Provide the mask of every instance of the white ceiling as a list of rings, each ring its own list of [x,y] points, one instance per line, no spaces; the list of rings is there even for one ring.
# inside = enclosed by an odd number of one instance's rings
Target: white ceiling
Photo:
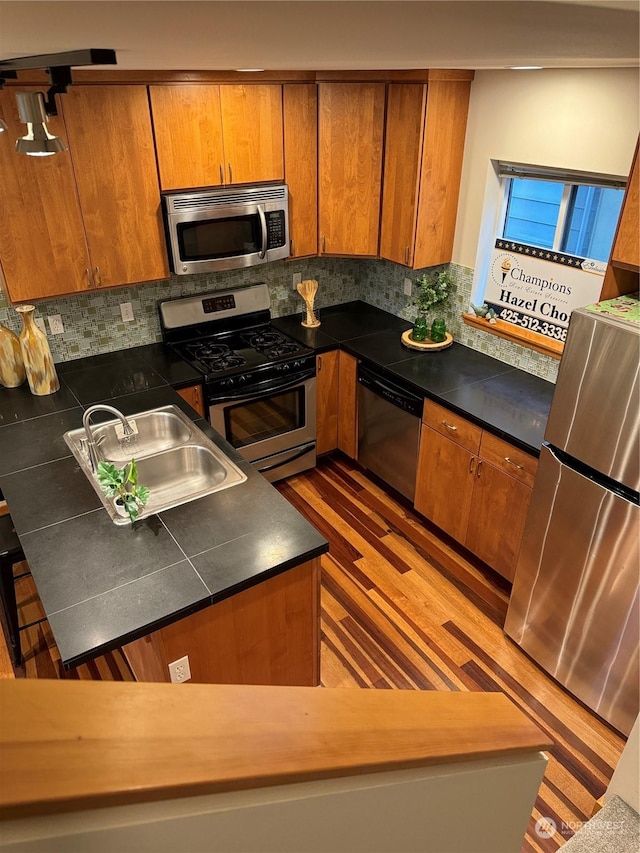
[[[38,0],[0,0],[0,59],[86,48],[115,48],[119,68],[192,70],[251,68],[303,70],[447,68],[484,69],[523,65],[554,67],[614,67],[639,65],[640,0],[408,0],[264,0],[260,2],[193,0],[89,0],[45,2]]]

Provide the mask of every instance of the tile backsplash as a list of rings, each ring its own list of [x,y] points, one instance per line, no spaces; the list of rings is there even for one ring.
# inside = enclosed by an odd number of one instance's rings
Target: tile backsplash
[[[411,321],[415,314],[403,289],[405,277],[416,278],[422,273],[386,261],[320,257],[272,263],[258,269],[251,268],[206,275],[174,276],[170,279],[40,301],[36,302],[36,317],[60,314],[65,330],[61,335],[48,335],[54,361],[59,362],[159,341],[161,337],[157,306],[159,300],[230,288],[263,281],[269,285],[272,317],[303,311],[304,303],[292,285],[292,275],[300,272],[302,279],[315,278],[319,284],[315,305],[319,308],[359,299]],[[555,383],[558,367],[557,360],[463,324],[460,314],[469,309],[473,270],[454,264],[449,265],[455,284],[454,293],[444,313],[449,330],[457,341],[511,365]],[[21,329],[20,317],[0,292],[0,322],[17,332]],[[121,318],[120,303],[132,303],[134,321],[124,323]]]

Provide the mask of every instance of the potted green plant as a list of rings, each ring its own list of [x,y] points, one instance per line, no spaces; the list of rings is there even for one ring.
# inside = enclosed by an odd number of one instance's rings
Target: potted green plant
[[[149,489],[145,486],[138,483],[138,472],[134,458],[121,469],[112,464],[100,461],[97,468],[97,478],[102,489],[106,496],[114,499],[114,504],[117,512],[123,516],[128,515],[132,523],[138,517],[141,505],[146,505],[149,495]]]
[[[452,279],[446,268],[429,273],[425,272],[422,276],[413,282],[417,287],[416,293],[411,303],[418,311],[418,316],[415,321],[412,336],[415,341],[424,341],[429,335],[429,326],[427,320],[428,313],[434,306],[442,304],[448,300],[452,290]],[[438,342],[444,340],[445,333],[444,322],[439,319],[436,324]]]

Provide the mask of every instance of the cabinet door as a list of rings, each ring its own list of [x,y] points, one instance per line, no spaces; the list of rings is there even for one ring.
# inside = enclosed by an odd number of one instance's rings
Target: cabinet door
[[[8,131],[0,135],[0,256],[9,298],[14,302],[58,296],[87,289],[89,285],[88,270],[90,266],[70,154],[66,152],[48,157],[32,157],[17,154],[14,149],[14,140],[26,134],[26,126],[19,120],[14,92],[6,88],[0,95],[0,115],[8,126]],[[55,116],[50,118],[49,131],[66,141],[66,133],[62,118]]]
[[[510,476],[484,460],[477,461],[465,546],[508,580],[513,580],[516,563],[532,489],[524,483]]]
[[[149,87],[161,188],[165,190],[183,188],[214,186],[224,183],[224,151],[219,86],[215,85],[153,85]]]
[[[380,256],[397,263],[412,266],[413,259],[419,183],[418,182],[422,148],[422,139],[426,92],[426,86],[417,84],[391,84],[388,89],[382,212],[380,243]]]
[[[382,148],[384,128],[385,86],[381,83],[322,83],[319,87],[319,219],[320,251],[329,254],[377,256],[381,189]]]
[[[282,180],[284,176],[282,85],[220,85],[220,97],[225,155],[226,183],[238,183],[275,180]]]
[[[611,256],[611,261],[638,271],[640,267],[640,242],[638,238],[640,227],[640,165],[637,145],[630,173],[620,218]]]
[[[317,398],[317,454],[319,455],[336,449],[338,445],[338,354],[338,349],[317,356],[316,386]]]
[[[470,81],[434,81],[428,83],[417,223],[413,268],[419,268],[451,262],[458,203],[470,92]]]
[[[165,278],[169,275],[160,208],[160,199],[150,114],[146,86],[72,86],[61,99],[86,236],[93,267],[96,285],[112,286]]]
[[[196,384],[179,390],[176,393],[184,399],[191,407],[203,417],[205,417],[204,404],[202,394],[202,387],[200,384]]]
[[[477,458],[463,447],[423,424],[421,431],[415,502],[415,508],[460,543],[464,543],[466,535],[474,482],[474,469]]]
[[[285,179],[289,192],[289,224],[291,257],[317,255],[317,88],[315,84],[288,84],[283,86]]]
[[[338,448],[351,458],[357,459],[357,450],[358,446],[357,439],[358,434],[357,419],[358,398],[357,385],[357,359],[340,349],[339,354],[338,433]]]

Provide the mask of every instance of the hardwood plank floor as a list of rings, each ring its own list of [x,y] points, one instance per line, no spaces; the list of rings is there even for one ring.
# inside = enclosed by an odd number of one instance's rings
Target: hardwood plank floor
[[[604,793],[625,741],[544,674],[502,632],[510,588],[506,582],[445,539],[403,500],[397,499],[340,454],[319,460],[317,468],[275,486],[330,542],[330,553],[322,558],[322,628],[321,679],[325,687],[487,691],[502,691],[539,725],[554,743],[540,792],[530,822],[522,853],[556,851],[572,834],[570,829],[591,816],[596,800]],[[22,632],[25,665],[15,676],[132,680],[131,672],[119,650],[69,672],[64,672],[46,620]],[[19,581],[18,594],[22,621],[33,621],[43,614],[31,577]],[[559,831],[546,840],[534,832],[537,819],[555,819]],[[0,653],[0,677],[10,675],[3,660]]]

